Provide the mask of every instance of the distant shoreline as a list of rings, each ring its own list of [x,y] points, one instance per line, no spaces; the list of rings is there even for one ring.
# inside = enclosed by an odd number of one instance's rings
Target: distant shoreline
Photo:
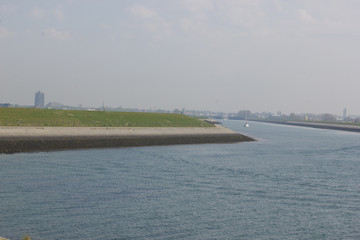
[[[171,127],[117,128],[95,127],[0,127],[0,153],[40,152],[45,151],[71,150],[80,149],[105,148],[133,147],[142,146],[168,145],[187,144],[224,143],[230,143],[250,141],[255,141],[254,139],[220,126],[210,128],[194,127]]]
[[[295,126],[308,127],[322,129],[334,130],[345,131],[356,132],[360,132],[360,126],[350,125],[343,124],[329,123],[323,123],[307,122],[287,121],[282,121],[284,122],[278,121],[267,121],[255,120],[251,120],[260,122],[278,124]]]

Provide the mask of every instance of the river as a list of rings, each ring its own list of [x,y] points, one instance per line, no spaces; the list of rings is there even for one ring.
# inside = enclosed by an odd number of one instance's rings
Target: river
[[[223,125],[259,140],[245,143],[164,146],[29,153],[0,155],[0,236],[16,240],[29,233],[33,240],[50,239],[275,239],[360,239],[360,134],[356,133],[251,122],[249,128],[243,128],[243,121],[226,121]]]

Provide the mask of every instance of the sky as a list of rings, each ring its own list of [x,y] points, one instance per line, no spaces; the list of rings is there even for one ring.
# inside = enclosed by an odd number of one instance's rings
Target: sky
[[[97,107],[103,104],[112,107],[151,109],[185,109],[233,112],[247,109],[253,112],[314,113],[329,113],[341,115],[345,106],[350,114],[360,114],[360,69],[359,65],[360,51],[360,1],[356,0],[183,0],[108,0],[104,1],[92,0],[0,0],[0,103],[9,103],[33,106],[35,93],[39,90],[45,93],[45,102],[58,102],[71,106],[79,105]]]

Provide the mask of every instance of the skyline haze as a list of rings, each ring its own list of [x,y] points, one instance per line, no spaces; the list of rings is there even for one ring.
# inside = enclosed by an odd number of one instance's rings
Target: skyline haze
[[[360,114],[359,106],[360,68],[356,65],[360,54],[358,43],[360,35],[359,17],[360,2],[327,0],[312,1],[258,0],[225,1],[215,0],[193,0],[171,1],[158,0],[142,1],[110,1],[103,2],[91,0],[20,1],[0,0],[0,76],[1,82],[0,101],[23,105],[32,105],[35,92],[40,90],[46,94],[48,101],[58,102],[68,105],[101,106],[104,101],[107,106],[115,107],[173,109],[188,109],[233,112],[245,109],[257,112],[331,113],[341,115],[344,108],[351,114]]]

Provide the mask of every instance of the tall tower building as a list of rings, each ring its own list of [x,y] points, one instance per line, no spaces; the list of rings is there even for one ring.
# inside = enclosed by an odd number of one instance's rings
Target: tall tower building
[[[43,93],[39,91],[35,94],[35,102],[34,106],[37,107],[44,107],[44,93]]]
[[[344,108],[343,113],[343,120],[346,120],[347,116],[347,110],[348,109]]]

